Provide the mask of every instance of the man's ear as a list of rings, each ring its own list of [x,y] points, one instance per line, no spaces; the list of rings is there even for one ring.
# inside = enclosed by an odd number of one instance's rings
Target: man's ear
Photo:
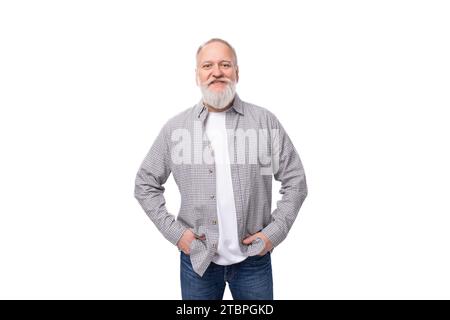
[[[239,69],[237,65],[236,70],[236,82],[240,81],[239,80]]]
[[[199,83],[198,72],[197,74],[198,71],[196,67],[195,72],[195,79],[197,86],[201,85]]]

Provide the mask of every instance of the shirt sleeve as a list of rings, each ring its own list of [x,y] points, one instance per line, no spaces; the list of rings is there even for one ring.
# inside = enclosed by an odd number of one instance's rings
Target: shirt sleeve
[[[281,200],[277,201],[276,209],[272,213],[272,222],[263,229],[262,233],[266,235],[272,243],[274,247],[278,246],[286,237],[295,220],[302,205],[307,195],[307,188],[306,179],[303,166],[299,156],[289,137],[282,126],[277,119],[273,115],[273,127],[272,144],[272,163],[275,179],[281,182],[281,188],[279,192],[282,196]]]
[[[165,203],[165,199],[163,194],[165,190],[164,185],[171,173],[171,162],[168,137],[167,124],[160,132],[141,165],[137,173],[135,181],[135,190],[134,195],[148,216],[165,238],[175,245],[176,245],[184,232],[187,228],[177,221],[174,215],[168,213]]]

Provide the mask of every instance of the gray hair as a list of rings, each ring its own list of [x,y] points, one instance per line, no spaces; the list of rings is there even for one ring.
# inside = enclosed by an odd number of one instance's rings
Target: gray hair
[[[218,38],[213,38],[200,45],[200,46],[197,51],[196,56],[197,59],[201,50],[207,45],[213,42],[219,42],[224,44],[230,48],[232,52],[233,58],[233,62],[236,68],[237,66],[237,55],[235,49],[226,41],[222,39]]]

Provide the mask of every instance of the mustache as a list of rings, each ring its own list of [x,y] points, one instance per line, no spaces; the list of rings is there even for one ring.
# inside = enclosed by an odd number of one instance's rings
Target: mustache
[[[218,81],[224,82],[228,84],[232,83],[233,82],[229,79],[225,78],[215,78],[211,79],[205,82],[204,85],[208,86],[213,83],[213,82]]]

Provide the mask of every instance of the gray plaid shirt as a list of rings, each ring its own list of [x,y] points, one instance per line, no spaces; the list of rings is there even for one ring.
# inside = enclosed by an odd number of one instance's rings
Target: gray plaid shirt
[[[162,129],[144,160],[137,174],[135,184],[135,196],[146,213],[160,231],[175,246],[185,230],[190,228],[197,237],[192,243],[190,257],[194,269],[201,277],[210,264],[217,249],[219,233],[216,203],[216,188],[214,154],[204,133],[204,126],[208,111],[201,101],[199,103],[169,120]],[[241,242],[245,237],[260,231],[267,236],[275,247],[285,239],[307,194],[307,187],[302,163],[291,141],[276,117],[268,110],[243,101],[236,94],[232,108],[226,111],[226,123],[230,155],[232,183],[236,210],[238,238]],[[163,186],[171,172],[181,194],[181,206],[177,217],[168,213],[165,205],[164,190]],[[240,244],[242,252],[247,256],[257,255],[262,251],[264,244],[262,239],[258,238],[249,245]],[[281,182],[282,199],[278,202],[275,210],[271,213],[272,187],[272,174],[276,180]],[[205,241],[199,238],[205,234]]]

